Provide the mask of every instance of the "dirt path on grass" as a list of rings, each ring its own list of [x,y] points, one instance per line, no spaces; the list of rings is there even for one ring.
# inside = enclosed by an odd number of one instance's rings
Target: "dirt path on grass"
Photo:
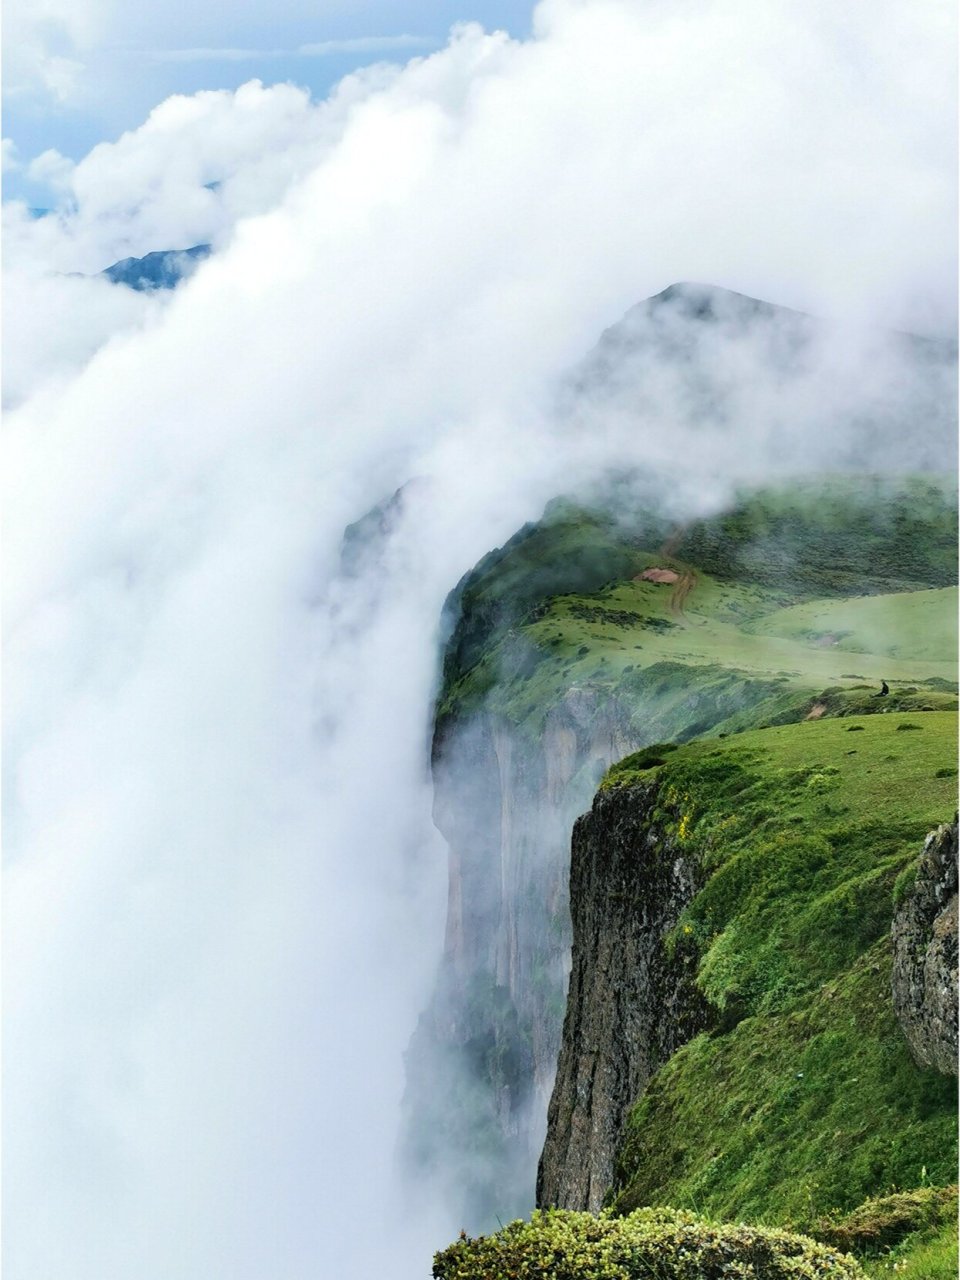
[[[683,616],[686,602],[697,583],[697,574],[693,571],[688,569],[679,572],[671,593],[669,604],[671,612],[676,616]],[[660,555],[672,559],[686,529],[686,525],[679,525],[671,533],[660,549]]]
[[[671,611],[675,616],[683,616],[687,599],[697,584],[697,576],[692,570],[686,570],[680,576],[672,591],[669,603]]]

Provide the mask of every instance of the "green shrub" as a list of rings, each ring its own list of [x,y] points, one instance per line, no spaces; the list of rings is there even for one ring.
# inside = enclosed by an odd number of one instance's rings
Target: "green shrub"
[[[869,1200],[843,1218],[824,1217],[817,1221],[811,1229],[812,1234],[819,1240],[840,1249],[861,1254],[872,1254],[892,1248],[911,1235],[932,1230],[957,1220],[957,1187],[925,1187]]]
[[[643,1208],[622,1219],[560,1210],[536,1211],[529,1222],[516,1221],[490,1237],[462,1238],[435,1256],[433,1270],[434,1280],[533,1280],[544,1276],[554,1280],[862,1280],[863,1272],[854,1259],[829,1246],[795,1234],[766,1228],[716,1224],[685,1211]]]

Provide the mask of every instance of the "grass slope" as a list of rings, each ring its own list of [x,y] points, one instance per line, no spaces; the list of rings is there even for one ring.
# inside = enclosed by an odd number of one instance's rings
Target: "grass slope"
[[[811,477],[786,489],[745,495],[731,510],[715,518],[694,522],[676,539],[675,553],[721,578],[761,583],[810,597],[913,590],[919,584],[948,587],[956,582],[956,477],[915,476],[892,479],[840,476]]]
[[[909,480],[894,489],[873,481],[844,480],[786,495],[765,493],[744,498],[734,510],[658,543],[665,530],[653,520],[614,523],[609,517],[559,504],[478,566],[448,602],[451,632],[438,707],[438,720],[485,708],[538,736],[545,716],[573,687],[589,691],[600,700],[616,696],[635,712],[638,724],[657,721],[656,736],[687,737],[713,730],[723,732],[808,714],[815,693],[888,681],[895,695],[914,688],[944,696],[927,704],[950,708],[957,674],[956,588],[955,499],[930,481]],[[644,569],[670,568],[687,588],[642,580]]]
[[[819,600],[784,609],[765,617],[749,628],[756,634],[775,636],[840,651],[882,655],[900,662],[939,662],[956,653],[958,641],[958,591],[956,587],[837,600]]]
[[[486,707],[537,735],[547,712],[573,687],[588,690],[602,698],[619,697],[635,709],[638,721],[660,720],[659,736],[689,736],[715,726],[718,732],[747,726],[719,722],[759,703],[769,704],[763,721],[788,712],[792,720],[809,712],[814,694],[829,689],[875,693],[886,679],[894,695],[922,690],[928,707],[955,707],[956,653],[956,592],[948,590],[921,591],[849,601],[819,600],[791,608],[781,608],[782,597],[755,587],[724,584],[700,574],[682,615],[670,609],[671,588],[640,581],[611,583],[589,596],[570,592],[545,600],[481,654],[476,664],[447,691],[440,704],[440,716]],[[846,609],[847,643],[824,645],[814,622],[839,616]],[[702,686],[725,687],[727,699],[693,714],[686,703]],[[638,572],[666,557],[637,552]],[[903,620],[900,630],[885,631],[879,621],[883,614]],[[866,611],[876,626],[853,621]]]
[[[935,1234],[911,1241],[882,1257],[865,1260],[864,1271],[875,1280],[935,1280],[955,1280],[958,1273],[958,1238],[956,1224],[941,1227]]]
[[[927,829],[951,816],[955,805],[956,714],[928,712],[819,720],[740,734],[720,742],[697,742],[665,754],[659,768],[663,813],[711,875],[679,923],[673,942],[698,948],[698,983],[718,1012],[718,1028],[683,1047],[654,1079],[633,1111],[619,1166],[616,1205],[623,1211],[648,1203],[690,1207],[710,1215],[809,1226],[817,1215],[854,1206],[891,1188],[952,1182],[956,1164],[955,1082],[914,1066],[891,1008],[889,930],[895,894],[906,883]],[[604,786],[630,786],[651,756],[629,757],[609,772]]]

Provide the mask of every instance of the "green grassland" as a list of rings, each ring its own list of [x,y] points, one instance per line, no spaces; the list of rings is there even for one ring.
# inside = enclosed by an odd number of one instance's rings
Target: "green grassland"
[[[658,546],[665,527],[653,519],[614,520],[561,503],[478,566],[451,598],[448,611],[451,630],[438,706],[439,720],[485,707],[537,736],[547,712],[573,688],[590,691],[600,702],[616,695],[644,722],[657,722],[659,737],[730,731],[808,714],[812,696],[830,688],[850,691],[887,680],[895,696],[912,689],[927,694],[956,694],[957,656],[956,499],[929,481],[904,481],[897,491],[870,481],[828,481],[822,508],[817,506],[817,490],[747,496],[734,511],[688,527]],[[644,569],[669,568],[691,585],[680,601],[673,586],[640,580]],[[701,706],[691,715],[685,702],[701,694]],[[956,706],[943,696],[929,706]],[[687,558],[670,553],[679,544]],[[713,696],[724,681],[724,696]]]
[[[723,514],[690,523],[674,541],[676,554],[723,580],[751,581],[807,598],[914,590],[918,585],[949,586],[956,583],[956,476],[924,476],[889,478],[847,476],[811,476],[785,489],[746,493]]]
[[[759,634],[789,639],[831,650],[880,655],[905,663],[938,662],[958,651],[958,589],[951,588],[834,600],[821,600],[790,607],[766,616],[746,628]]]
[[[770,717],[792,704],[789,694],[809,695],[830,687],[852,690],[869,682],[873,694],[886,679],[894,694],[934,681],[929,693],[949,692],[957,673],[956,589],[925,590],[850,600],[818,600],[783,608],[783,594],[741,584],[725,584],[699,573],[681,614],[671,609],[671,587],[633,579],[606,585],[589,596],[572,592],[542,600],[519,624],[509,629],[445,695],[440,712],[463,711],[483,705],[537,734],[545,714],[572,687],[587,688],[602,698],[620,694],[637,707],[661,700],[651,691],[673,667],[676,686],[686,696],[712,672],[740,690],[744,707],[776,697]],[[689,573],[693,567],[646,551],[634,554],[637,574],[654,563]],[[848,633],[839,643],[822,644],[831,624]],[[670,727],[679,734],[689,727],[681,713]],[[727,715],[739,709],[732,698]]]
[[[717,1026],[681,1049],[657,1075],[633,1111],[617,1177],[616,1204],[621,1211],[649,1203],[689,1207],[717,1217],[779,1222],[807,1228],[819,1214],[852,1209],[866,1198],[896,1188],[952,1182],[956,1165],[955,1084],[913,1064],[891,1007],[889,930],[895,896],[906,887],[927,829],[952,816],[956,802],[956,714],[947,712],[826,719],[744,733],[719,742],[701,741],[662,754],[659,772],[662,815],[710,873],[705,885],[682,918],[670,944],[696,947],[699,984],[717,1012]],[[657,755],[647,751],[612,768],[602,785],[620,788],[652,775],[642,766]]]

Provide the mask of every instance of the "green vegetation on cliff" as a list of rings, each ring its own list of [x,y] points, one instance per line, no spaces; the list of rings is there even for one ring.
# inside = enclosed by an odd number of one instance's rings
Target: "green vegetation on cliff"
[[[956,690],[955,494],[928,480],[880,481],[844,479],[784,494],[762,493],[743,497],[732,511],[693,524],[666,538],[664,523],[651,519],[620,520],[559,503],[470,573],[447,603],[451,629],[438,705],[438,722],[485,708],[537,737],[547,712],[573,689],[587,689],[595,698],[615,700],[638,722],[649,723],[656,736],[681,738],[751,727],[735,718],[746,712],[754,724],[804,717],[818,691],[890,683],[892,691],[933,692],[931,684]],[[666,571],[666,582],[642,577],[654,570]]]
[[[722,1217],[743,1217],[808,1226],[817,1214],[854,1207],[867,1197],[896,1188],[951,1182],[957,1164],[954,1082],[914,1065],[891,1005],[889,928],[899,879],[909,875],[927,830],[949,816],[955,804],[956,716],[948,712],[823,719],[692,744],[664,755],[658,769],[663,817],[675,823],[678,836],[710,874],[676,929],[699,952],[698,984],[717,1012],[717,1027],[683,1047],[653,1079],[632,1114],[619,1168],[616,1204],[621,1211],[652,1202],[688,1206]],[[643,753],[612,768],[603,785],[624,787],[649,774]]]
[[[956,1223],[958,1210],[957,1186],[947,1187],[925,1187],[868,1200],[847,1215],[821,1218],[811,1227],[816,1238],[842,1250],[869,1257],[877,1257],[897,1249],[928,1243],[942,1232],[943,1228]]]
[[[923,1233],[909,1240],[902,1246],[879,1257],[864,1260],[864,1271],[875,1280],[933,1280],[955,1280],[958,1273],[958,1244],[956,1220],[955,1214],[953,1220],[933,1233]]]
[[[956,488],[931,477],[865,478],[813,477],[782,490],[758,492],[743,499],[727,513],[690,524],[677,541],[677,554],[698,564],[705,572],[724,579],[751,581],[809,597],[839,595],[845,596],[915,590],[919,584],[950,587],[956,580]]]

